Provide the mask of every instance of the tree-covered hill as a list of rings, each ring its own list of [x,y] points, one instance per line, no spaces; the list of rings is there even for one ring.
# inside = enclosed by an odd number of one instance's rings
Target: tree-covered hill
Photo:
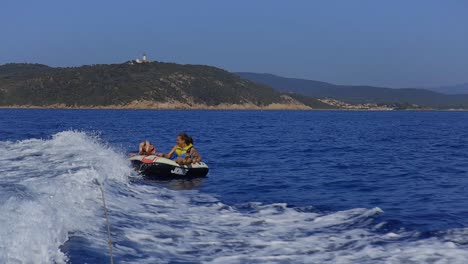
[[[47,106],[57,104],[73,107],[78,106],[95,106],[124,105],[136,101],[176,103],[184,104],[188,106],[199,105],[211,106],[237,104],[247,104],[261,107],[273,104],[287,104],[304,105],[315,108],[331,108],[331,106],[314,99],[309,98],[303,102],[281,93],[268,86],[250,81],[218,68],[200,65],[184,65],[172,63],[153,62],[141,64],[133,64],[129,63],[90,65],[78,67],[57,68],[39,64],[8,64],[0,65],[0,106]]]

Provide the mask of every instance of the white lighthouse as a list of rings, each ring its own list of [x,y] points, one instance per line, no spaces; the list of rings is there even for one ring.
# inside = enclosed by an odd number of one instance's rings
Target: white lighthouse
[[[149,63],[149,60],[147,59],[147,55],[144,53],[141,59],[139,58],[138,57],[135,61],[135,63],[140,64]]]

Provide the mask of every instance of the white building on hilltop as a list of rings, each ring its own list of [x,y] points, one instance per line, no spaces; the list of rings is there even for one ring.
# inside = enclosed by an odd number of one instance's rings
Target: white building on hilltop
[[[150,63],[150,62],[147,58],[146,54],[143,54],[142,58],[140,59],[141,58],[137,58],[134,62],[134,63],[141,64]]]

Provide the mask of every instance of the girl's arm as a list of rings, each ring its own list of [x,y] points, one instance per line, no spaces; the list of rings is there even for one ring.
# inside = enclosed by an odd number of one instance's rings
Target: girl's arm
[[[139,155],[143,154],[143,148],[144,142],[141,142],[139,145],[139,149],[138,153]]]
[[[192,148],[191,151],[192,163],[202,162],[200,161],[202,161],[202,157],[201,156],[195,148]]]
[[[174,153],[177,147],[178,146],[174,146],[172,150],[167,154],[162,154],[162,158],[163,157],[170,159]]]

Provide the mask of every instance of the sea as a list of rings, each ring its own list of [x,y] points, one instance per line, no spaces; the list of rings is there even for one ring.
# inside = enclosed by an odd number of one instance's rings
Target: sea
[[[213,111],[0,109],[0,263],[110,263],[112,257],[114,263],[442,263],[468,263],[468,112],[408,111]],[[177,134],[182,131],[193,137],[195,145],[210,169],[208,177],[188,180],[157,180],[144,178],[133,170],[127,154],[137,151],[139,141],[150,140],[160,152],[168,152],[175,143]]]

